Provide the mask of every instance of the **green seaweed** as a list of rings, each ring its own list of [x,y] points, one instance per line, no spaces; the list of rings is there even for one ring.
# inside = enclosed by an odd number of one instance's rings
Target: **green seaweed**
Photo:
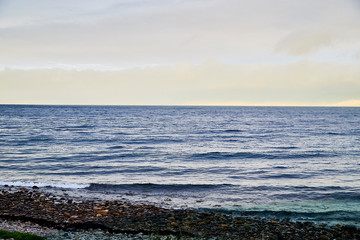
[[[27,233],[15,232],[11,232],[3,230],[0,230],[0,239],[7,239],[12,238],[16,240],[45,240],[45,238],[32,234]]]

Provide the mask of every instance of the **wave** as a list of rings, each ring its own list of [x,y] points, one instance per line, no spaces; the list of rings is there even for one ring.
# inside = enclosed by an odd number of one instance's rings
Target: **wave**
[[[278,152],[271,154],[272,153],[268,153],[244,152],[234,152],[236,153],[228,152],[209,152],[205,153],[198,153],[190,155],[190,160],[197,159],[217,159],[221,160],[228,159],[294,159],[319,158],[334,157],[337,155],[324,152],[317,152],[295,153],[278,153]]]
[[[247,152],[239,152],[235,153],[225,152],[208,152],[206,153],[199,153],[190,155],[190,158],[193,159],[224,159],[243,158],[263,158],[267,155],[266,154],[262,154]]]
[[[246,193],[251,195],[259,193],[265,194],[269,196],[273,199],[279,199],[281,200],[285,199],[289,199],[316,200],[322,200],[356,202],[360,201],[360,195],[359,188],[353,187],[325,186],[316,187],[302,186],[255,186],[253,187],[247,186],[245,187],[239,187],[238,192]]]
[[[86,189],[93,191],[207,191],[227,187],[231,187],[231,184],[197,184],[160,184],[146,183],[124,184],[105,184],[91,183]]]
[[[241,187],[241,191],[247,191],[245,192],[252,191],[263,191],[280,192],[293,191],[297,192],[304,191],[312,193],[313,192],[317,192],[336,191],[340,191],[345,192],[346,190],[355,192],[358,190],[355,188],[345,188],[338,186],[321,186],[317,187],[303,186],[274,186],[261,185],[257,186],[245,186]]]
[[[30,145],[46,143],[52,142],[56,139],[52,137],[44,135],[41,135],[37,136],[32,136],[28,138],[20,139],[16,140],[10,139],[5,141],[2,144],[9,146],[26,146]]]
[[[231,210],[223,209],[222,212],[230,212],[234,215],[249,216],[253,216],[269,218],[284,219],[295,219],[299,221],[303,220],[304,221],[329,222],[327,223],[340,223],[354,225],[359,225],[358,219],[360,218],[360,211],[328,211],[310,212],[302,211],[304,212],[298,211],[283,211],[261,210],[256,211],[248,210]]]
[[[126,147],[119,145],[117,146],[111,146],[107,148],[109,149],[123,149]]]
[[[234,129],[228,129],[223,131],[226,133],[237,133],[244,132],[242,130]]]
[[[259,178],[268,179],[277,179],[281,178],[294,179],[302,179],[309,178],[313,177],[313,174],[295,173],[294,174],[288,173],[284,173],[282,174],[271,174],[259,176]]]
[[[142,172],[144,175],[144,173],[153,172],[158,172],[166,170],[164,169],[166,168],[156,167],[144,167],[140,169],[130,169],[132,168],[124,169],[117,169],[111,170],[103,169],[100,167],[96,167],[92,169],[94,170],[88,169],[82,170],[81,168],[77,168],[80,170],[75,170],[70,168],[68,171],[55,172],[51,171],[42,174],[45,175],[50,175],[54,176],[57,175],[62,176],[60,175],[67,176],[78,176],[97,175],[101,175],[122,174],[137,173]]]
[[[152,144],[172,143],[181,143],[186,141],[184,139],[166,138],[151,138],[139,139],[133,138],[135,139],[130,139],[126,141],[124,141],[121,143],[132,145]]]
[[[356,191],[338,191],[340,192],[329,193],[325,193],[321,196],[317,197],[318,200],[321,200],[325,198],[327,199],[342,200],[359,201],[360,199],[360,192]]]
[[[133,153],[111,153],[111,152],[103,154],[102,152],[95,152],[91,153],[80,153],[76,155],[66,156],[52,157],[50,156],[34,158],[33,160],[39,162],[58,162],[61,164],[65,162],[69,164],[70,163],[77,163],[80,161],[85,161],[89,163],[93,162],[106,161],[118,161],[125,162],[122,160],[127,159],[142,158],[146,156],[148,156],[144,153],[135,152]],[[68,164],[62,167],[67,170],[68,166]]]
[[[92,183],[88,184],[68,183],[52,183],[30,182],[20,182],[0,181],[0,186],[4,186],[27,187],[31,187],[35,186],[43,188],[53,188],[76,189],[86,189],[90,191],[112,191],[116,192],[121,191],[134,191],[138,192],[155,191],[209,191],[234,186],[230,184],[164,184],[144,183],[122,184],[112,184]]]
[[[212,129],[210,130],[198,130],[194,132],[195,134],[202,135],[216,135],[221,134],[219,135],[226,133],[224,134],[229,133],[240,133],[244,132],[244,130],[234,129]]]
[[[334,135],[345,136],[346,134],[345,133],[333,132],[329,132],[325,134],[330,135]]]
[[[54,129],[56,130],[67,131],[71,131],[79,129],[84,129],[93,128],[96,126],[94,125],[82,124],[84,125],[80,125],[64,126],[60,126]]]
[[[89,184],[85,184],[67,183],[50,183],[32,182],[12,182],[0,181],[0,186],[4,186],[6,185],[10,186],[23,187],[31,187],[35,186],[38,187],[55,188],[74,189],[83,189],[89,186]]]
[[[292,146],[281,146],[277,147],[275,146],[271,148],[276,149],[287,150],[296,149],[300,149],[298,147]]]

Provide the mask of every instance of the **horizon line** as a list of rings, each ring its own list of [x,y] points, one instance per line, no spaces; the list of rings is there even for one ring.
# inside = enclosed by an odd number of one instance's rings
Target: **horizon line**
[[[347,105],[349,106],[343,105],[345,106],[333,105],[244,105],[237,105],[215,104],[171,104],[167,105],[163,104],[56,104],[48,103],[50,104],[36,103],[0,103],[0,106],[55,106],[108,106],[112,106],[116,107],[117,106],[122,107],[120,106],[127,107],[133,106],[136,107],[330,107],[339,108],[344,107],[355,108],[360,107],[360,106],[353,106]]]

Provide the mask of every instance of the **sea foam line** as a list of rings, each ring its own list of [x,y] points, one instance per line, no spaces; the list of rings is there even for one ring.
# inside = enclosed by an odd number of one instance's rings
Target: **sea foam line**
[[[0,186],[4,186],[6,185],[10,186],[25,187],[31,187],[35,186],[40,187],[48,187],[57,188],[76,189],[82,189],[86,188],[90,186],[89,184],[84,184],[66,183],[51,183],[33,182],[8,182],[0,181]]]

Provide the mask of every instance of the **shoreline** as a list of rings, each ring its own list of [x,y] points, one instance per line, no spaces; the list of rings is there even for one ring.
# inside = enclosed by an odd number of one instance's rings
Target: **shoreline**
[[[316,224],[309,222],[294,222],[287,220],[263,219],[247,217],[234,217],[230,214],[218,213],[197,209],[169,209],[153,205],[137,204],[115,200],[98,201],[94,200],[80,200],[44,192],[36,187],[30,188],[6,186],[0,190],[0,220],[19,221],[23,223],[30,222],[43,227],[65,231],[74,231],[98,229],[114,234],[170,235],[182,237],[192,237],[208,239],[298,239],[360,239],[360,229],[352,226],[343,226],[339,225],[331,226]]]

